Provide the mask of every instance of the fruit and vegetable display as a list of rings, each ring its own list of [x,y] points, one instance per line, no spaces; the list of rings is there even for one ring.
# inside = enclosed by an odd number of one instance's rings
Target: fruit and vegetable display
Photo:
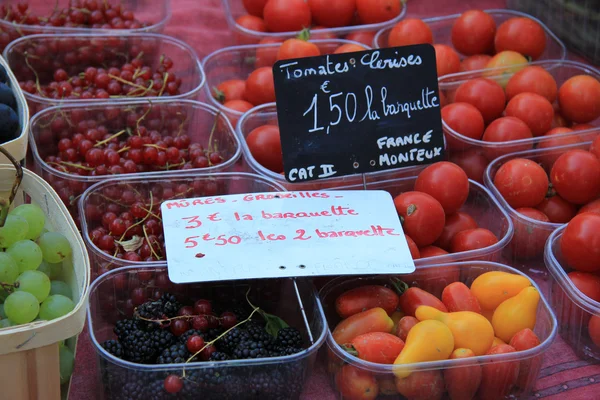
[[[526,390],[535,381],[541,367],[541,356],[519,358],[519,352],[535,349],[544,341],[535,333],[540,297],[538,290],[526,276],[499,270],[481,273],[468,285],[459,281],[440,286],[441,294],[435,295],[417,286],[409,286],[400,278],[391,278],[385,283],[359,285],[340,294],[331,305],[330,324],[334,308],[337,322],[331,325],[331,340],[338,345],[336,352],[329,351],[329,370],[333,377],[337,390],[344,398],[359,399],[374,399],[380,396],[400,394],[409,399],[441,399],[446,392],[449,399],[473,399],[476,394],[480,398],[495,399]],[[456,365],[448,364],[433,365],[424,370],[419,367],[419,363],[458,359]],[[393,365],[392,371],[368,368],[365,362]],[[495,355],[511,354],[515,357],[504,361],[494,361]]]
[[[101,106],[71,107],[40,113],[31,128],[35,140],[34,149],[34,159],[43,178],[49,182],[76,217],[78,200],[85,189],[103,177],[115,175],[209,168],[213,170],[232,159],[236,154],[238,145],[232,129],[223,116],[208,108],[197,103],[177,101],[168,103],[160,102],[149,104],[141,103],[107,107]]]

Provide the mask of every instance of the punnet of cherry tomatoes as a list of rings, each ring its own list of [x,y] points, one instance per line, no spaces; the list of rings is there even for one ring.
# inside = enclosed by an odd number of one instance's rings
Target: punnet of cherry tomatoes
[[[396,23],[393,27],[380,30],[375,37],[374,46],[380,48],[424,44],[431,44],[435,47],[438,76],[462,72],[526,64],[532,61],[548,59],[566,59],[566,50],[563,44],[538,20],[528,15],[508,10],[495,10],[485,11],[473,9],[460,14],[426,19],[406,18]]]
[[[403,17],[406,10],[405,1],[395,0],[339,0],[333,1],[319,0],[223,0],[227,20],[239,44],[249,44],[256,43],[263,38],[282,38],[289,37],[302,30],[309,28],[323,36],[330,38],[345,38],[351,40],[357,40],[368,45],[372,44],[376,31],[387,26],[392,25]]]
[[[481,181],[485,167],[494,159],[503,155],[535,148],[544,149],[577,143],[592,139],[600,122],[600,70],[572,61],[543,61],[524,66],[513,67],[507,72],[504,68],[446,76],[440,79],[440,89],[448,103],[442,108],[443,127],[449,159],[467,169],[470,178]]]
[[[498,158],[489,165],[485,177],[486,185],[501,202],[504,208],[508,210],[514,225],[514,237],[507,248],[510,261],[516,262],[531,261],[537,263],[541,261],[547,238],[555,229],[572,220],[575,216],[588,212],[597,212],[600,204],[600,162],[598,158],[600,146],[600,136],[593,142],[578,143],[563,147],[533,150],[511,154]]]
[[[547,241],[545,253],[545,263],[553,279],[552,284],[552,295],[551,302],[560,323],[560,334],[573,348],[580,357],[600,361],[600,252],[597,244],[600,239],[600,212],[592,207],[587,210],[578,214],[565,225],[554,231]]]
[[[421,267],[413,274],[394,277],[345,277],[332,280],[320,292],[330,330],[327,341],[327,369],[336,391],[345,399],[376,399],[399,394],[409,399],[460,399],[468,398],[497,399],[524,394],[534,386],[541,368],[542,354],[554,339],[557,329],[556,320],[537,286],[526,276],[509,267],[494,263],[472,262]],[[460,278],[448,276],[448,271],[460,270]]]
[[[272,67],[279,60],[308,57],[330,54],[335,54],[368,50],[369,46],[353,41],[337,39],[322,39],[312,31],[304,30],[296,37],[284,40],[280,39],[266,38],[256,45],[231,47],[215,51],[203,60],[203,65],[207,78],[205,88],[208,98],[228,116],[234,126],[242,115],[254,107],[276,101]]]

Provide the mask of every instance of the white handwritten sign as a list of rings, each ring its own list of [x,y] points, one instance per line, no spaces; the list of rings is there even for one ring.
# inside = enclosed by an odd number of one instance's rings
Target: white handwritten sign
[[[246,194],[166,201],[161,204],[169,275],[171,281],[178,283],[276,277],[344,275],[390,273],[399,274],[413,272],[415,268],[391,195],[384,191],[325,191]]]
[[[442,159],[444,147],[436,69],[435,50],[429,45],[412,46],[280,61],[273,67],[286,180],[298,182],[435,162]]]

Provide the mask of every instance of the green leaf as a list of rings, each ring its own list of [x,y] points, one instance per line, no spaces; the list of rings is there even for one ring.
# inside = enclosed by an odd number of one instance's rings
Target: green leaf
[[[265,329],[272,337],[277,337],[279,330],[290,326],[286,322],[278,317],[274,315],[267,313],[260,309],[261,316],[267,321]]]

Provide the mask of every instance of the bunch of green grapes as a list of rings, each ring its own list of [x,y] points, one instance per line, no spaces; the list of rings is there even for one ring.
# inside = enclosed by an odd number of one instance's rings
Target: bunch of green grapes
[[[50,232],[45,229],[46,219],[42,210],[36,204],[24,204],[15,208],[8,214],[4,226],[0,227],[0,264],[0,329],[15,325],[24,324],[37,320],[51,320],[66,315],[74,309],[73,295],[70,286],[63,281],[63,261],[71,256],[72,248],[65,236],[57,232]]]

